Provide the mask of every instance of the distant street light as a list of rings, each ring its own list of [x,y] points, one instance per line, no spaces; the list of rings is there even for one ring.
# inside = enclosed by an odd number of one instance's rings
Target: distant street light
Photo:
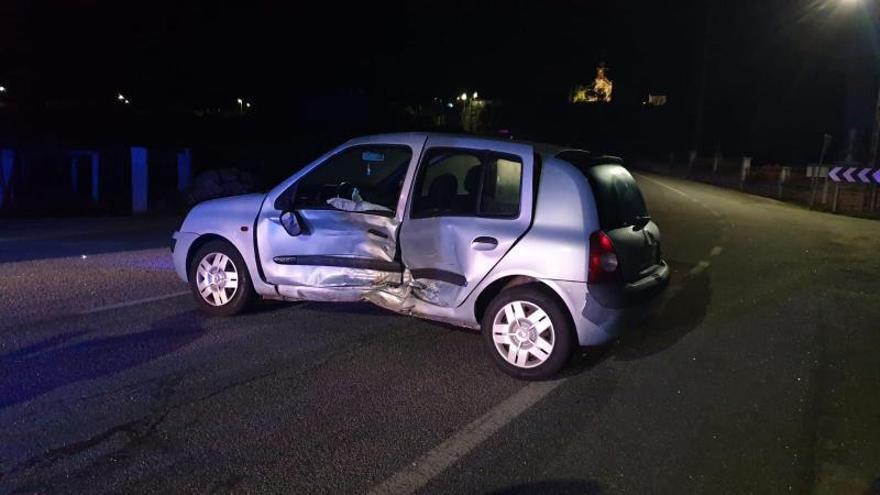
[[[478,92],[474,91],[476,92],[473,92],[472,97],[475,101],[478,97]]]
[[[125,99],[124,94],[123,96],[120,92],[118,95],[117,93],[117,100],[120,101],[124,101]]]
[[[468,93],[464,92],[460,95],[460,100],[462,101],[466,101],[467,99],[467,94]]]
[[[131,103],[130,102],[128,99],[124,99],[123,102],[123,103],[127,105]]]
[[[240,107],[240,113],[243,113],[243,99],[239,98],[236,100]]]
[[[5,93],[6,91],[6,90],[5,86],[0,86],[0,93]]]
[[[245,104],[246,108],[250,108],[251,107],[251,103],[250,102],[246,102]]]

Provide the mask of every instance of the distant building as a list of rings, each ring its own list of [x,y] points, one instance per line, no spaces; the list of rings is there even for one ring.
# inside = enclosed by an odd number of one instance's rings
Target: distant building
[[[649,94],[647,99],[645,103],[651,106],[662,106],[666,105],[667,101],[667,95],[661,95]]]
[[[607,78],[606,73],[607,69],[603,63],[597,67],[597,75],[591,85],[587,86],[580,85],[575,87],[571,93],[569,99],[570,103],[607,103],[612,101],[613,82]]]

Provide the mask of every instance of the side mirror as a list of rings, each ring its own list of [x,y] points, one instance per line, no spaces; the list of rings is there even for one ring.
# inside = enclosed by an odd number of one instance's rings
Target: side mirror
[[[296,213],[292,211],[286,211],[281,214],[280,218],[281,224],[285,229],[289,235],[293,236],[297,236],[301,234],[303,230],[301,223],[300,223]]]

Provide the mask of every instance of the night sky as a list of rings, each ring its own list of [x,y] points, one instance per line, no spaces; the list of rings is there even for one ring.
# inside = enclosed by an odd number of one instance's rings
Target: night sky
[[[0,8],[0,80],[18,100],[39,103],[49,100],[110,101],[119,90],[139,105],[194,107],[224,104],[244,95],[260,106],[282,107],[296,99],[354,91],[385,99],[417,99],[452,96],[464,90],[478,90],[484,97],[511,100],[538,100],[564,96],[575,82],[590,82],[600,61],[608,64],[617,102],[638,105],[648,92],[669,94],[671,104],[695,112],[703,65],[706,61],[706,139],[753,143],[766,133],[783,136],[790,130],[826,128],[836,133],[849,120],[868,120],[876,76],[876,4],[842,7],[846,0],[618,2],[564,0],[537,2],[326,2],[305,3],[259,2],[106,2],[73,0],[58,3],[6,2]]]

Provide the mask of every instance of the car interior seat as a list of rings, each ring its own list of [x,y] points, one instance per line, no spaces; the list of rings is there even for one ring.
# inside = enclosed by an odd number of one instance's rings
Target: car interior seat
[[[440,211],[451,211],[453,202],[455,200],[458,188],[458,181],[454,175],[450,173],[446,173],[438,176],[431,182],[428,193],[428,203],[430,207]]]

